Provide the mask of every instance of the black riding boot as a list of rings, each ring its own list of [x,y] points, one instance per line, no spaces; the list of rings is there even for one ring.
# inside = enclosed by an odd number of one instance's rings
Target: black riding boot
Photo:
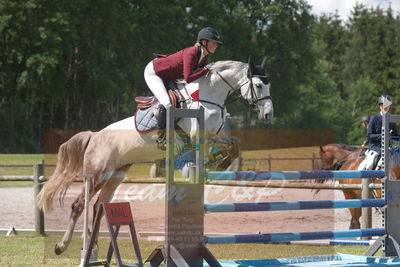
[[[158,123],[158,130],[156,144],[157,142],[157,147],[162,150],[166,150],[166,130],[165,132],[166,126],[166,109],[161,103],[158,107],[158,119],[157,117]]]

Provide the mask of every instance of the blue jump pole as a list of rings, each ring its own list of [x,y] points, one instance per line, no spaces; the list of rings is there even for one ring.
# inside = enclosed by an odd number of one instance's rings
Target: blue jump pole
[[[350,200],[334,200],[312,201],[303,201],[281,202],[271,202],[249,203],[231,203],[209,204],[205,204],[204,208],[206,212],[241,212],[264,211],[294,210],[322,209],[350,208],[373,207],[383,207],[386,203],[384,199],[352,199]]]
[[[336,231],[305,232],[278,233],[264,234],[231,235],[211,236],[205,236],[204,239],[205,243],[212,244],[224,244],[247,243],[268,243],[283,242],[303,240],[333,239],[342,238],[356,238],[360,237],[381,236],[385,235],[385,228],[369,228],[367,229],[344,230]]]
[[[206,173],[206,179],[211,180],[234,180],[247,181],[270,180],[293,180],[316,179],[356,179],[379,178],[384,178],[385,174],[383,170],[376,171],[375,169],[370,171],[270,171],[266,172],[246,171],[211,171]]]

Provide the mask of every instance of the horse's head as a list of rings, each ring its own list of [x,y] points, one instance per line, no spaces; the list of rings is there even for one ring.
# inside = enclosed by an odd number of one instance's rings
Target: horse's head
[[[328,145],[324,146],[320,146],[320,149],[319,154],[321,159],[322,167],[322,168],[326,168],[333,165],[334,157],[334,153],[330,150],[330,146]]]
[[[258,117],[260,121],[267,122],[272,119],[273,115],[273,108],[272,99],[270,95],[270,85],[268,77],[265,71],[266,58],[265,56],[261,64],[256,66],[253,63],[249,57],[247,76],[249,83],[245,86],[241,86],[241,93],[244,99],[246,99],[253,108],[258,110],[259,114]]]
[[[273,110],[272,99],[270,95],[270,85],[265,70],[265,66],[266,60],[263,60],[262,65],[254,66],[250,60],[248,64],[243,62],[231,61],[219,61],[209,66],[211,73],[202,80],[203,84],[201,85],[203,90],[199,92],[204,96],[205,100],[200,100],[201,102],[214,104],[223,110],[225,106],[225,101],[229,95],[238,95],[244,99],[254,108],[258,109],[259,113],[259,121],[267,121],[273,118]],[[206,94],[210,94],[207,98]],[[214,101],[210,100],[214,97]]]

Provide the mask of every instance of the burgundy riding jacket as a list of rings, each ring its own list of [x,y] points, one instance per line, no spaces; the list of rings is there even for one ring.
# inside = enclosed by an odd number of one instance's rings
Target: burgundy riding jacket
[[[204,67],[208,62],[208,57],[206,56],[199,62],[201,54],[201,46],[192,46],[183,49],[173,54],[169,55],[156,55],[159,57],[155,59],[154,58],[153,63],[154,69],[156,74],[166,83],[174,80],[183,78],[188,84],[206,74],[209,71]]]

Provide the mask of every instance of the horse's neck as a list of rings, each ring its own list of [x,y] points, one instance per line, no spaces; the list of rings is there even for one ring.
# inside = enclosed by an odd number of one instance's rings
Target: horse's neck
[[[184,97],[190,109],[197,109],[202,106],[205,110],[205,129],[211,133],[215,133],[223,126],[225,106],[225,101],[228,96],[230,91],[234,88],[239,88],[239,84],[243,78],[243,72],[239,71],[239,69],[243,69],[243,63],[231,61],[227,61],[225,62],[218,62],[214,64],[217,65],[216,70],[212,71],[209,75],[204,76],[189,84],[179,84],[179,88],[180,92]],[[197,122],[193,119],[185,119],[180,121],[180,126],[184,129],[190,129],[190,135],[193,137],[194,129],[197,129]],[[195,101],[191,95],[197,90],[199,90],[199,101]],[[231,66],[228,68],[221,68],[226,65]]]
[[[211,88],[209,79],[205,77],[199,79],[196,81],[189,84],[179,84],[178,87],[180,93],[185,99],[188,109],[197,109],[203,106],[205,114],[205,129],[211,134],[217,133],[217,132],[223,125],[225,112],[224,104],[229,91],[224,86]],[[191,137],[195,137],[197,126],[197,120],[187,118],[179,121],[178,125],[183,129],[186,130]],[[193,97],[193,94],[199,89],[199,101],[196,101]]]
[[[333,153],[336,160],[339,161],[346,159],[352,152],[352,151],[345,150],[337,148],[334,148]]]
[[[181,95],[191,104],[191,100],[193,100],[193,95],[198,91],[199,95],[200,105],[202,101],[206,101],[214,103],[223,106],[229,93],[230,87],[226,84],[222,83],[218,81],[211,84],[210,77],[203,77],[193,82],[188,84],[184,83],[178,83],[178,89]]]

